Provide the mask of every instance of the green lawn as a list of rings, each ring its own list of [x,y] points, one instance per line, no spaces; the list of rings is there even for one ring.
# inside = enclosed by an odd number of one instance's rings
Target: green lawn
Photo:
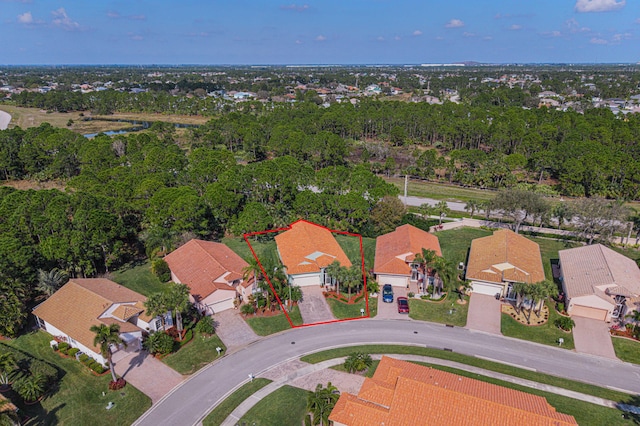
[[[203,426],[218,426],[246,399],[260,389],[271,383],[271,380],[261,378],[257,378],[252,381],[245,384],[234,392],[214,409],[203,421]]]
[[[265,336],[289,329],[292,327],[283,312],[278,315],[267,317],[259,317],[249,316],[245,318],[247,322],[254,331],[254,332],[260,336]],[[294,306],[289,314],[294,325],[301,325],[303,322],[298,306]]]
[[[515,320],[509,314],[501,314],[501,333],[505,336],[526,340],[553,346],[558,346],[558,339],[563,337],[564,341],[561,347],[567,349],[574,349],[573,333],[566,333],[554,325],[554,320],[560,316],[547,300],[546,304],[549,308],[550,313],[548,322],[542,325],[532,326],[525,325]]]
[[[361,265],[360,239],[357,237],[341,235],[336,235],[336,239],[339,244],[353,265]],[[372,238],[363,237],[362,242],[365,259],[365,268],[368,270],[373,269],[375,253],[376,239]]]
[[[468,188],[463,188],[458,186],[419,181],[415,180],[410,180],[408,186],[408,195],[435,199],[439,200],[456,201],[460,201],[465,202],[471,200],[481,201],[492,200],[496,196],[496,191]],[[398,178],[392,177],[390,178],[383,178],[388,182],[392,183],[400,189],[402,195],[404,192],[404,178]]]
[[[47,333],[40,331],[20,336],[16,340],[5,341],[4,343],[28,353],[34,357],[48,362],[56,366],[61,372],[62,377],[60,381],[58,390],[43,399],[39,404],[29,405],[17,404],[21,412],[32,418],[25,425],[55,425],[59,424],[76,425],[89,424],[95,426],[130,425],[151,406],[151,400],[145,395],[129,384],[120,391],[108,391],[108,384],[111,379],[110,375],[96,377],[83,365],[72,359],[62,358],[49,347],[49,342],[53,338]],[[110,410],[104,409],[109,402],[114,402],[115,406]],[[107,393],[103,398],[102,392]]]
[[[188,375],[193,373],[213,361],[218,358],[217,347],[222,347],[221,357],[227,349],[218,336],[214,335],[209,337],[196,332],[192,340],[176,352],[167,356],[162,359],[163,362],[178,372],[184,375]]]
[[[483,229],[463,227],[457,229],[445,231],[439,231],[434,234],[438,237],[443,256],[446,259],[453,262],[457,265],[460,261],[466,264],[468,251],[472,240],[478,238],[492,235],[492,232]]]
[[[237,238],[224,237],[221,242],[227,246],[246,261],[249,262],[254,258],[250,249],[243,237]],[[254,238],[250,240],[251,246],[261,261],[267,257],[277,258],[277,252],[275,240],[265,241],[259,241]]]
[[[150,266],[150,262],[146,261],[145,263],[129,268],[116,271],[112,273],[112,280],[130,289],[146,296],[163,291],[166,287],[151,271]]]
[[[301,389],[285,385],[267,396],[247,412],[240,420],[237,424],[240,425],[263,426],[299,426],[303,424],[304,418],[307,412],[306,407],[308,391]]]
[[[557,409],[555,411],[574,416],[578,424],[605,425],[631,425],[635,424],[631,419],[622,419],[622,413],[618,410],[597,405],[567,397],[522,386],[465,371],[438,365],[434,365],[420,362],[416,363],[470,378],[535,395],[545,397],[548,403]]]
[[[361,309],[365,309],[365,316],[366,314],[366,307],[364,298],[357,303],[350,305],[337,300],[328,298],[326,299],[333,314],[336,319],[345,319],[361,317]],[[369,308],[370,318],[377,316],[377,298],[373,298],[369,297]]]
[[[441,323],[462,327],[466,325],[468,309],[468,303],[461,305],[455,302],[458,296],[450,292],[445,302],[431,302],[426,300],[414,299],[409,299],[410,309],[410,318],[417,320]]]
[[[561,250],[577,247],[581,245],[579,243],[571,241],[560,241],[551,239],[535,237],[527,237],[541,246],[540,247],[541,254],[545,275],[548,280],[553,281],[550,259],[559,259],[558,251]]]
[[[372,354],[409,354],[426,356],[453,361],[537,382],[551,385],[602,398],[624,403],[628,403],[634,396],[621,392],[546,374],[522,369],[512,366],[485,360],[462,354],[437,349],[414,346],[390,345],[362,345],[357,346],[338,348],[314,353],[301,358],[302,362],[316,363],[340,357],[344,357],[354,352],[362,352]]]
[[[616,356],[621,360],[624,361],[636,364],[640,364],[640,342],[634,341],[624,338],[616,337],[612,337],[612,340]]]

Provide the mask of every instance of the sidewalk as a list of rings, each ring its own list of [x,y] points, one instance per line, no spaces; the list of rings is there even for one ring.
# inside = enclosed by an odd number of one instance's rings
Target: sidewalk
[[[442,359],[416,355],[389,354],[388,356],[407,361],[417,361],[449,367],[523,386],[529,388],[551,393],[583,401],[597,405],[629,412],[640,415],[640,407],[633,406],[577,392],[554,386],[515,377],[500,373],[447,360]],[[284,375],[258,391],[248,398],[233,411],[221,425],[226,426],[233,426],[254,406],[265,397],[286,384],[293,384],[300,379],[344,362],[345,356],[306,366],[297,360],[287,363],[288,366],[298,365],[298,369]],[[269,371],[282,366],[276,366],[260,375],[262,377],[269,375]],[[381,359],[382,355],[371,355],[375,359]],[[357,378],[362,376],[353,375]]]

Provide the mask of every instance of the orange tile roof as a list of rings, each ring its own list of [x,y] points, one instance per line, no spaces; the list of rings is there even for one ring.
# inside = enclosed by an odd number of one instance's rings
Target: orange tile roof
[[[133,324],[110,317],[100,318],[114,303],[143,303],[147,297],[109,280],[100,278],[90,279],[77,279],[73,278],[66,284],[33,310],[33,314],[62,331],[78,342],[89,348],[93,348],[96,353],[100,352],[99,348],[93,345],[94,333],[89,330],[92,325],[111,324],[119,324],[122,332],[142,330]],[[116,308],[114,312],[123,307],[122,306]]]
[[[472,280],[479,280],[498,283],[507,282],[517,282],[534,283],[543,281],[545,276],[541,258],[540,249],[538,244],[510,230],[498,230],[493,235],[476,239],[472,241],[466,273],[466,278]]]
[[[275,239],[282,262],[287,268],[287,272],[293,275],[297,274],[318,272],[336,260],[343,266],[350,267],[352,264],[330,231],[325,227],[301,220],[292,224],[288,230],[276,236]]]
[[[181,283],[185,284],[189,287],[191,295],[198,301],[203,299],[218,290],[229,290],[236,291],[230,285],[234,280],[239,279],[243,276],[243,271],[249,264],[225,245],[215,242],[193,239],[171,253],[164,258],[173,273]]]
[[[379,236],[376,240],[376,249],[374,267],[374,273],[379,274],[384,274],[411,275],[411,269],[409,263],[414,259],[416,254],[421,253],[423,248],[435,251],[440,257],[442,255],[438,239],[436,236],[413,226],[409,224],[405,224],[396,228],[395,231]]]
[[[127,321],[131,318],[146,310],[142,307],[138,307],[134,305],[119,305],[112,313],[112,315],[122,320],[123,321]]]
[[[387,357],[383,357],[373,377],[365,381],[358,396],[345,393],[341,395],[329,418],[337,424],[360,426],[383,425],[387,426],[440,425],[558,425],[577,425],[575,419],[571,416],[559,413],[547,402],[545,398],[450,373]],[[393,395],[377,395],[372,391],[376,388],[384,394],[390,386],[393,390]]]

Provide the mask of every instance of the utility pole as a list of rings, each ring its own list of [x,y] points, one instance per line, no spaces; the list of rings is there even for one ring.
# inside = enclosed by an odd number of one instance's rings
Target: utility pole
[[[408,174],[405,174],[404,192],[404,205],[406,209],[407,201],[407,196],[408,182],[408,178],[409,178]]]

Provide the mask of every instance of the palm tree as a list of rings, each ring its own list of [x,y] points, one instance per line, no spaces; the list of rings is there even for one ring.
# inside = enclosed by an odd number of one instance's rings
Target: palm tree
[[[64,284],[68,281],[69,278],[67,273],[57,268],[55,268],[48,272],[41,269],[38,270],[38,280],[37,289],[43,293],[46,297],[50,297],[54,293]]]
[[[516,305],[515,307],[517,312],[519,313],[525,298],[528,294],[530,288],[529,284],[521,282],[516,282],[512,284],[512,291],[516,293]]]
[[[319,425],[323,426],[329,424],[328,418],[337,401],[339,398],[339,390],[328,381],[326,388],[319,384],[316,387],[315,391],[308,396],[307,401],[307,410],[312,414],[314,426]]]
[[[0,388],[7,386],[11,383],[11,380],[15,377],[17,365],[15,361],[15,358],[12,353],[4,352],[0,354]]]
[[[475,200],[469,200],[464,207],[465,211],[469,211],[472,219],[474,217],[474,213],[478,210],[480,206],[478,202]]]
[[[554,297],[558,295],[558,289],[555,283],[549,280],[545,280],[538,283],[534,284],[536,288],[535,292],[538,298],[538,304],[537,311],[538,317],[541,313],[542,308],[544,305],[544,301],[550,297]]]
[[[179,340],[182,340],[182,329],[183,331],[182,313],[186,312],[190,305],[189,294],[189,288],[184,284],[173,284],[166,293],[163,294],[164,302],[165,307],[169,307],[175,313],[176,323],[176,327],[178,331]]]
[[[444,217],[451,212],[451,211],[446,201],[441,201],[437,203],[435,207],[438,213],[439,217],[439,225],[441,225]]]
[[[434,280],[434,286],[433,297],[435,298],[439,297],[443,290],[454,288],[454,284],[457,280],[457,270],[455,266],[452,262],[448,261],[440,257],[436,257],[434,266],[436,273]]]
[[[340,282],[343,278],[343,274],[342,265],[336,260],[335,260],[325,268],[325,274],[329,276],[335,284],[336,288],[336,292],[339,296],[339,288]]]
[[[360,352],[356,352],[351,354],[345,359],[344,366],[346,370],[350,373],[358,372],[363,371],[371,367],[373,362],[371,356],[368,354]]]
[[[165,315],[168,310],[166,303],[166,299],[162,293],[155,293],[150,295],[144,303],[146,310],[146,314],[154,317],[159,316],[161,321],[162,329],[165,330]]]
[[[96,334],[94,338],[94,346],[99,346],[102,356],[107,359],[113,381],[117,381],[117,378],[112,360],[112,356],[110,347],[112,344],[117,345],[124,343],[119,334],[120,326],[117,324],[111,324],[109,325],[101,324],[99,325],[91,325],[90,330]]]
[[[35,401],[42,396],[45,390],[45,378],[40,374],[36,374],[29,376],[24,376],[14,382],[13,389],[26,401]]]
[[[261,266],[259,261],[253,256],[249,261],[247,266],[242,270],[243,276],[243,281],[246,281],[254,277],[256,285],[259,286],[262,280],[263,280],[263,276]]]
[[[418,209],[419,213],[421,214],[423,219],[428,219],[434,212],[435,214],[435,207],[434,207],[429,204],[425,203],[425,204],[420,205]]]
[[[420,265],[420,268],[423,274],[422,283],[421,293],[426,293],[427,278],[427,274],[428,270],[435,262],[437,257],[437,253],[433,250],[423,248],[421,253],[416,254],[414,261]]]

